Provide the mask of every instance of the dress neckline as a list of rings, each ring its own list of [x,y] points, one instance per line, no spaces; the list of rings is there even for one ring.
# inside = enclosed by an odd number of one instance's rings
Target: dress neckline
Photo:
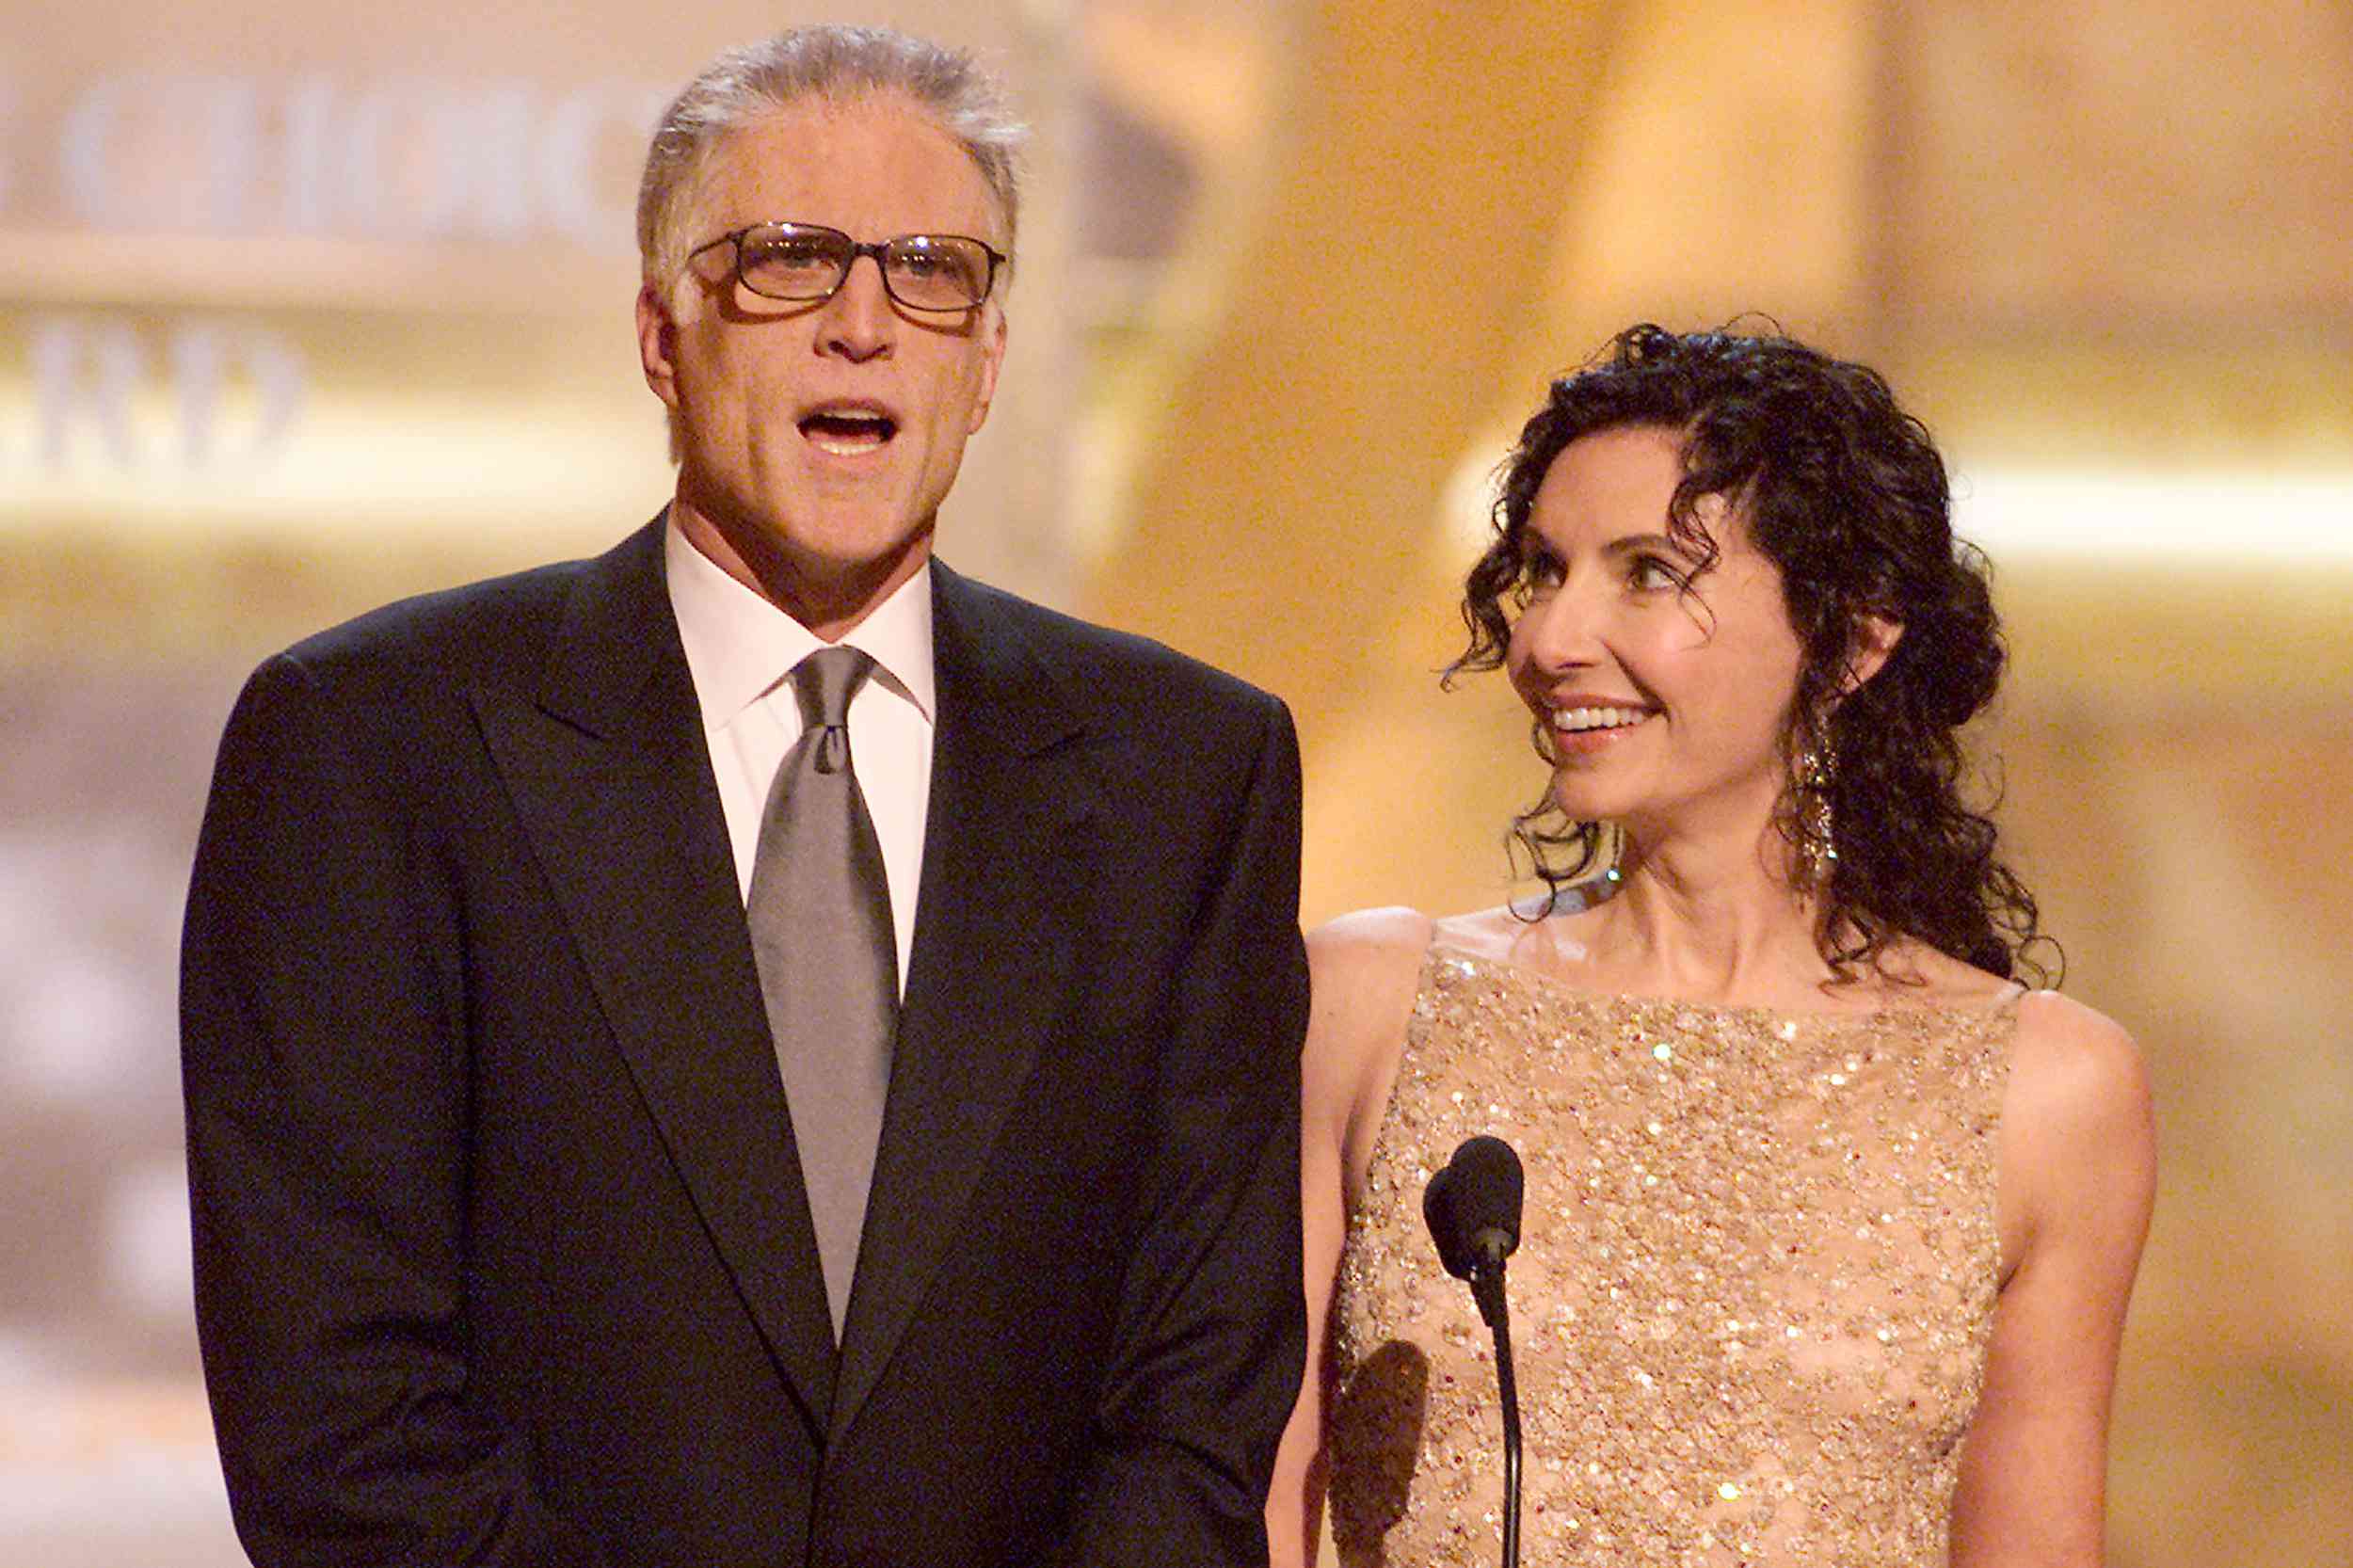
[[[1822,1027],[1944,1018],[1993,1021],[2013,1016],[2028,990],[2015,981],[2005,982],[2006,989],[1990,1004],[1945,1003],[1915,1007],[1884,1007],[1863,1010],[1786,1010],[1760,1004],[1727,1003],[1676,996],[1591,990],[1548,970],[1433,938],[1425,951],[1420,989],[1425,987],[1433,968],[1450,958],[1476,975],[1481,968],[1504,971],[1556,998],[1593,1008],[1615,1006],[1673,1006],[1708,1016]]]

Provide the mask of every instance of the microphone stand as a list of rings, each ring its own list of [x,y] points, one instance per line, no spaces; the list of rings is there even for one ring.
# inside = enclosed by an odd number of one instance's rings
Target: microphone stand
[[[1489,1240],[1490,1233],[1481,1237],[1470,1281],[1474,1299],[1483,1320],[1491,1329],[1495,1341],[1503,1432],[1505,1503],[1502,1540],[1502,1568],[1518,1568],[1521,1507],[1522,1438],[1519,1408],[1505,1294],[1503,1247]]]
[[[1502,1537],[1503,1568],[1518,1568],[1521,1507],[1521,1426],[1505,1292],[1505,1260],[1518,1243],[1523,1204],[1524,1174],[1520,1159],[1508,1143],[1490,1134],[1465,1139],[1444,1168],[1430,1177],[1423,1193],[1423,1213],[1447,1272],[1469,1282],[1478,1311],[1494,1335],[1504,1443],[1505,1508]]]

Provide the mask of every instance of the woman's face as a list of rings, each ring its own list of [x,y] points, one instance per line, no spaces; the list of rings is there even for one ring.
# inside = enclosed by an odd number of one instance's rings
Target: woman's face
[[[1669,506],[1684,466],[1678,434],[1654,425],[1595,431],[1570,443],[1552,463],[1534,499],[1526,528],[1532,598],[1513,627],[1507,666],[1516,688],[1544,724],[1556,761],[1553,796],[1560,808],[1577,821],[1616,821],[1637,831],[1761,833],[1783,784],[1779,739],[1801,673],[1802,648],[1786,613],[1779,569],[1751,543],[1745,523],[1717,498],[1703,498],[1696,516],[1721,552],[1705,570],[1670,534]]]

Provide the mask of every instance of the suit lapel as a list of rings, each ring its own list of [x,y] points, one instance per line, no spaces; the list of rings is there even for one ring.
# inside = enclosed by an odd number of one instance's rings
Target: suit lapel
[[[479,721],[623,1056],[737,1288],[820,1438],[832,1402],[835,1353],[812,1229],[694,690],[664,583],[660,520],[589,567],[575,593],[537,697],[486,687],[472,694]]]
[[[1060,682],[1028,650],[1018,623],[982,591],[935,563],[935,653],[937,686],[936,735],[916,933],[878,1155],[836,1382],[829,1447],[845,1434],[915,1314],[1060,1008],[1068,1004],[1079,891],[1056,880],[1057,868],[1082,868],[1091,790],[1075,744],[1080,721],[1059,701]]]

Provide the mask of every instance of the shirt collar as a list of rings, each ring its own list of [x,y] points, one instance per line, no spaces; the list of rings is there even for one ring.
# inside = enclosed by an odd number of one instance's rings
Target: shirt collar
[[[787,614],[728,573],[688,541],[673,519],[664,528],[664,558],[668,591],[707,730],[719,730],[772,689],[807,655],[827,645]],[[877,679],[913,702],[928,723],[936,713],[932,574],[928,560],[840,642],[868,653],[877,664]]]

